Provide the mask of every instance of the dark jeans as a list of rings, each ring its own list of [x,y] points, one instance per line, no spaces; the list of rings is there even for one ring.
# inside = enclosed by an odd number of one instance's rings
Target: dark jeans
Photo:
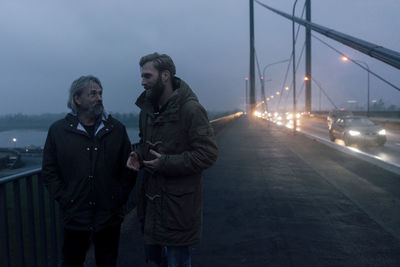
[[[93,242],[96,262],[98,267],[115,267],[117,261],[119,240],[120,236],[120,224],[119,226],[107,228],[97,232],[83,231],[79,231],[64,229],[63,259],[63,267],[82,267],[84,263],[86,256],[88,250],[91,242]]]
[[[152,262],[156,263],[159,267],[191,267],[191,255],[189,246],[173,246],[151,245],[145,245],[146,259],[147,262]]]

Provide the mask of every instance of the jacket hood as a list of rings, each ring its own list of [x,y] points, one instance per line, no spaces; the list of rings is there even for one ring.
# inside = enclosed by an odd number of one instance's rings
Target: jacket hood
[[[167,103],[168,107],[173,107],[178,108],[188,101],[194,101],[198,102],[198,99],[196,95],[189,86],[186,82],[177,77],[174,78],[174,83],[176,86],[174,91],[170,97]],[[142,110],[152,115],[153,113],[153,104],[146,99],[146,93],[144,90],[137,99],[135,104]]]

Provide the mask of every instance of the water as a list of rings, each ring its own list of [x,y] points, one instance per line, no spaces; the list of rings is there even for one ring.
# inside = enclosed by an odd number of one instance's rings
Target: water
[[[47,135],[47,131],[28,129],[21,130],[1,131],[0,134],[0,148],[26,147],[27,146],[32,145],[40,147],[44,146]],[[139,141],[138,132],[138,128],[127,128],[127,132],[130,139],[133,144]],[[14,143],[13,140],[15,137],[16,141]]]

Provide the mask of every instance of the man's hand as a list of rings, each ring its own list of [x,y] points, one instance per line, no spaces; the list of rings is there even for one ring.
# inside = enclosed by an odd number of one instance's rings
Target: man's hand
[[[135,152],[131,152],[126,164],[126,166],[130,169],[134,170],[135,171],[139,171],[140,165],[138,156]]]
[[[144,166],[150,168],[152,170],[157,170],[160,162],[160,158],[162,155],[155,151],[151,149],[148,151],[157,158],[156,159],[148,161],[143,161]]]

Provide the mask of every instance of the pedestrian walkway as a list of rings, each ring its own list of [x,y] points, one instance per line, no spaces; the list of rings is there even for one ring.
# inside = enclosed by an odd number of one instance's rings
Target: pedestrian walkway
[[[203,237],[201,243],[193,248],[192,266],[218,267],[251,266],[249,267],[268,266],[400,266],[400,231],[396,225],[399,219],[400,176],[394,174],[332,149],[301,135],[295,135],[274,126],[267,126],[264,120],[255,121],[244,118],[239,118],[223,130],[218,136],[219,157],[217,163],[205,172],[203,181],[204,211]],[[134,209],[127,217],[123,225],[118,266],[147,266],[144,261],[144,253],[140,229]]]

